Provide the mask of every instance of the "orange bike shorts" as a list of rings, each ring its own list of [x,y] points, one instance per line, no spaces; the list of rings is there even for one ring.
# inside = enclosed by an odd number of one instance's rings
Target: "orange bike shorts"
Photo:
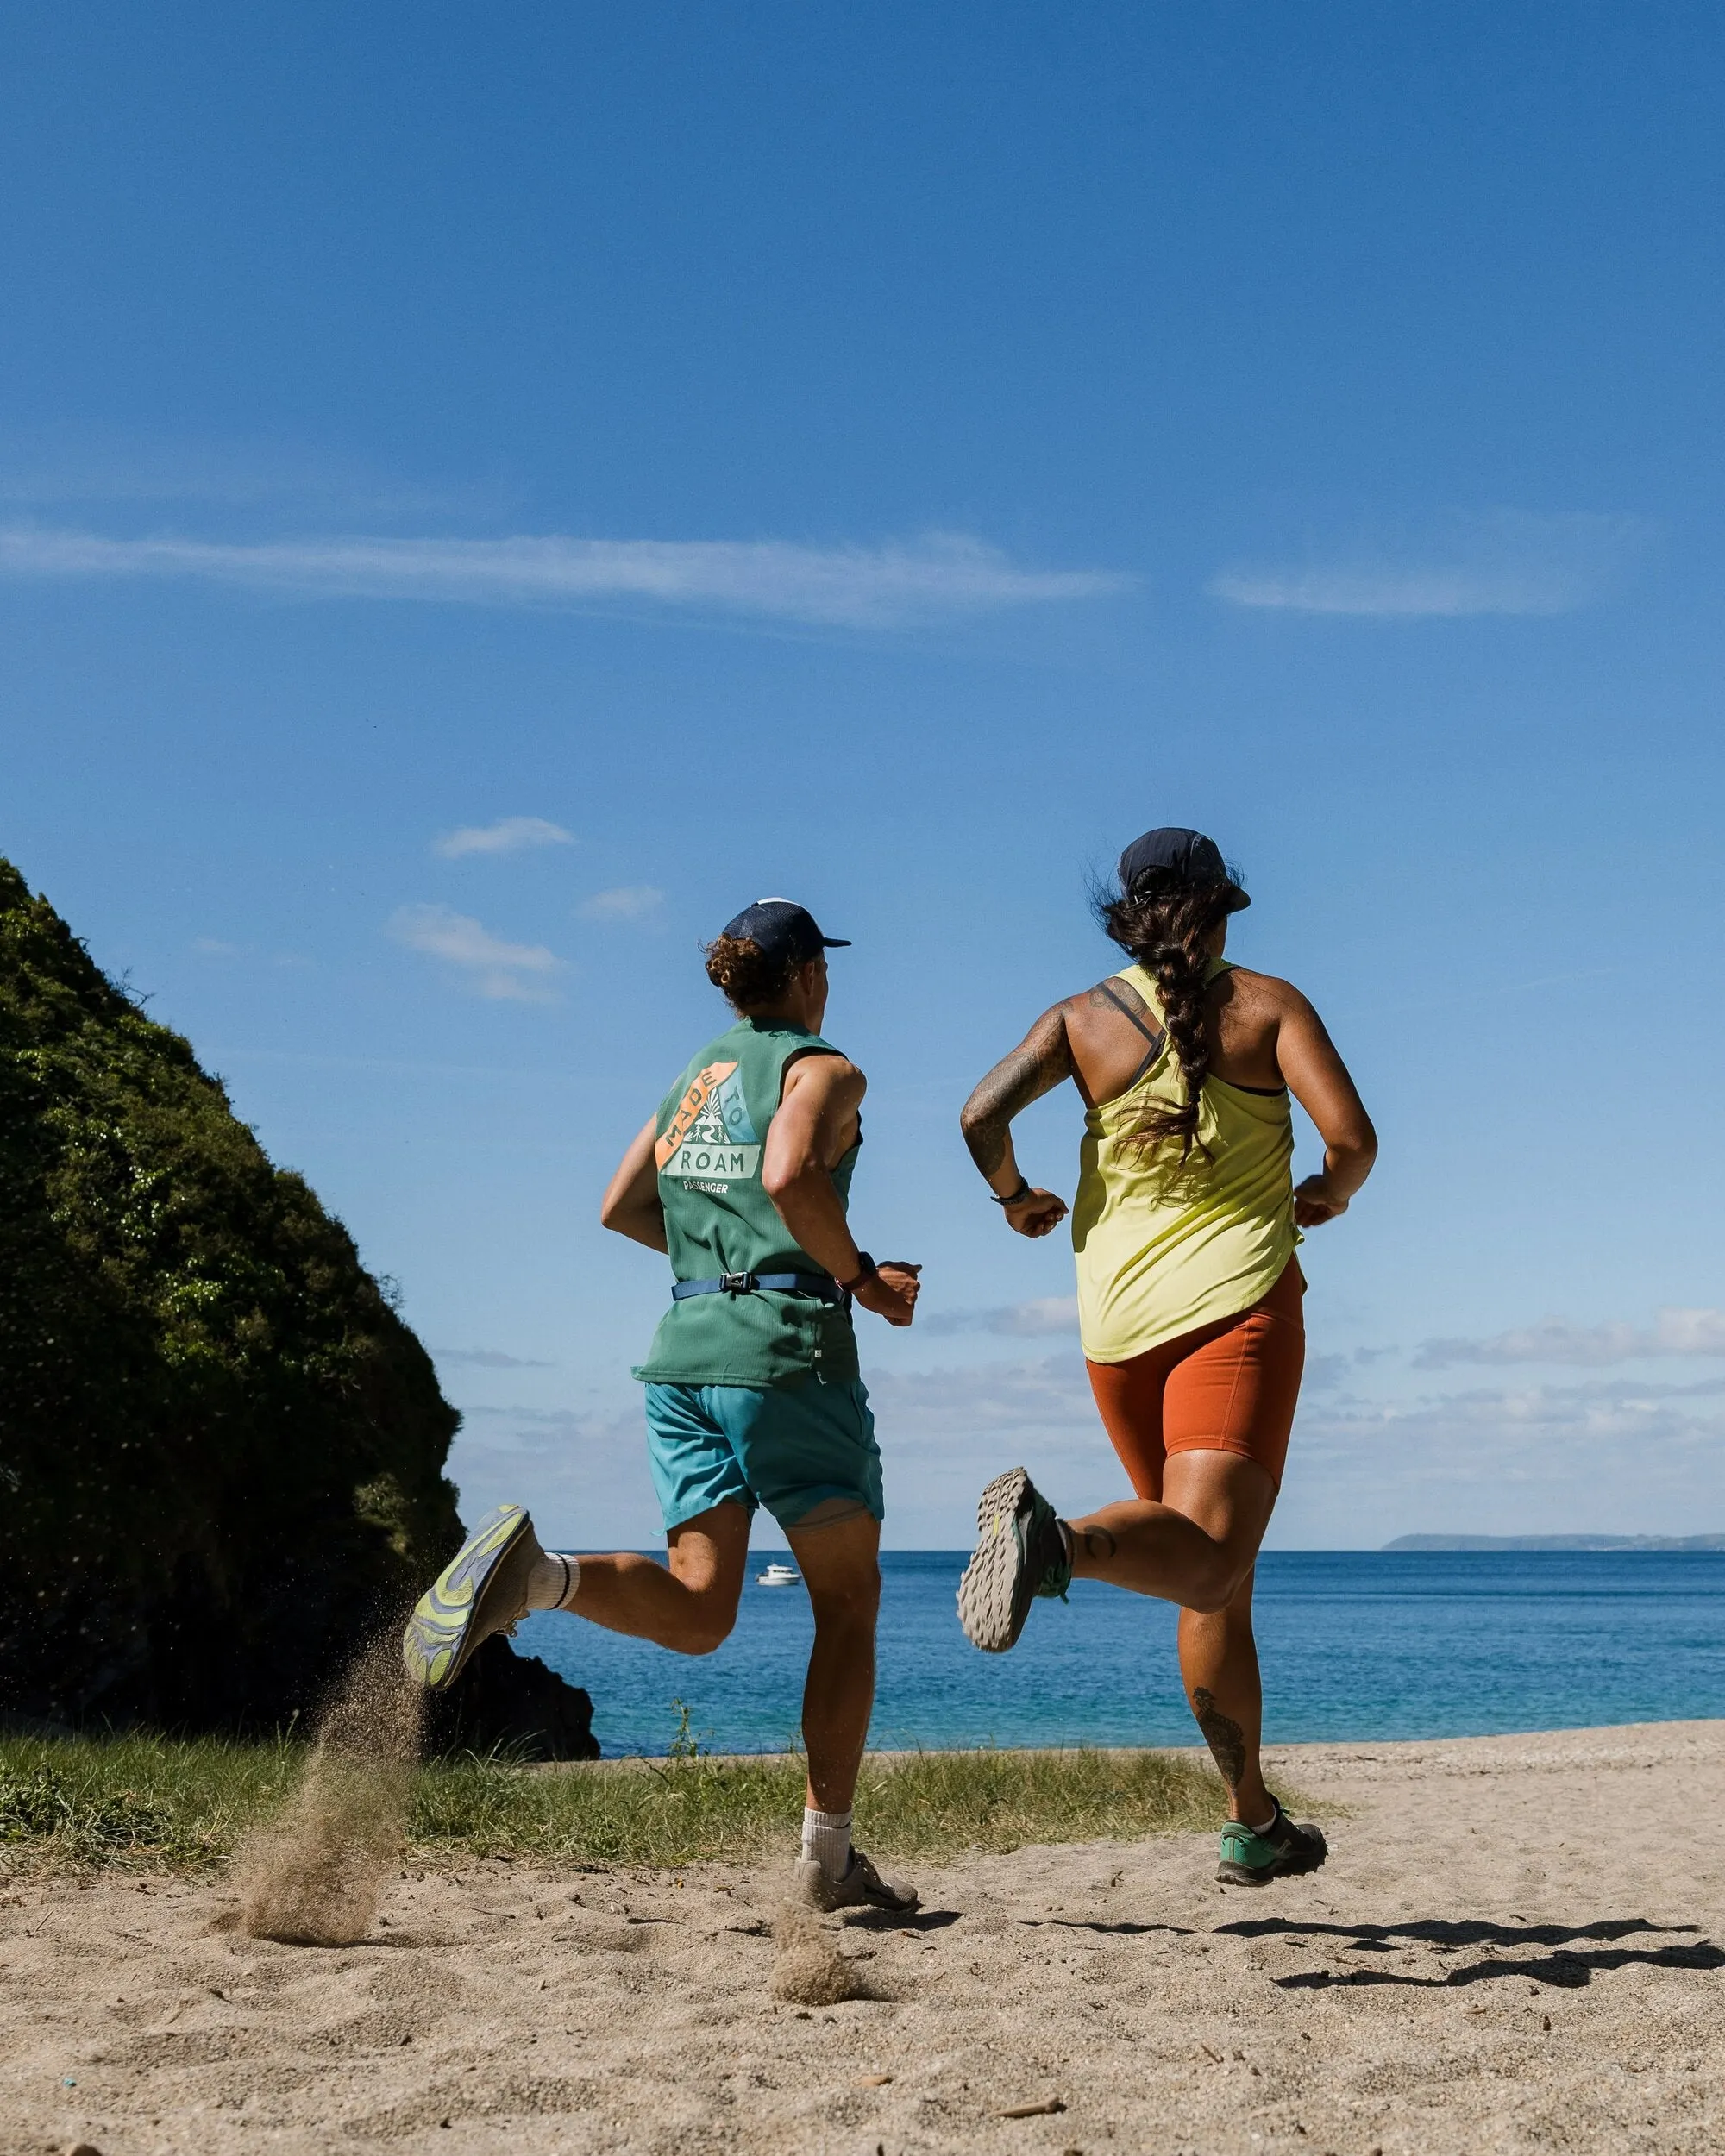
[[[1105,1427],[1139,1498],[1161,1500],[1164,1460],[1171,1453],[1215,1449],[1254,1460],[1266,1469],[1279,1489],[1302,1373],[1305,1347],[1302,1301],[1305,1283],[1292,1257],[1276,1283],[1260,1301],[1243,1312],[1208,1323],[1119,1363],[1087,1363],[1090,1383]]]

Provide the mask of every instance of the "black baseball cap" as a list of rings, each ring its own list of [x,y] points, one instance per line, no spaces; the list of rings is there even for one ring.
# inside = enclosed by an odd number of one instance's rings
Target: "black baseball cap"
[[[850,947],[850,940],[825,937],[807,910],[781,897],[759,899],[729,922],[722,932],[726,937],[753,942],[765,956],[787,956],[794,965],[806,963],[826,948]]]
[[[1248,894],[1233,881],[1216,843],[1203,834],[1182,827],[1164,827],[1145,833],[1126,848],[1120,858],[1118,872],[1123,893],[1131,897],[1137,884],[1151,872],[1160,871],[1193,885],[1225,884],[1230,888],[1229,912],[1239,912],[1251,904]]]

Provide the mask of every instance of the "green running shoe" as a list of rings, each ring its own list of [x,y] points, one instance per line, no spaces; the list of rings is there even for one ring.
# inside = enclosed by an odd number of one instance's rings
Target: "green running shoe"
[[[486,1515],[456,1555],[416,1606],[403,1634],[403,1660],[409,1677],[432,1692],[443,1689],[452,1683],[481,1642],[495,1632],[510,1630],[527,1610],[526,1587],[533,1565],[543,1554],[527,1511],[518,1505],[505,1504]]]
[[[1217,1879],[1224,1884],[1261,1885],[1276,1877],[1313,1871],[1323,1865],[1328,1851],[1324,1835],[1314,1825],[1297,1825],[1288,1819],[1278,1800],[1272,1822],[1260,1833],[1241,1821],[1229,1821],[1223,1829]]]
[[[1072,1572],[1058,1519],[1051,1505],[1036,1491],[1026,1470],[1018,1468],[997,1477],[984,1489],[978,1505],[978,1544],[957,1592],[959,1622],[974,1645],[987,1652],[1003,1652],[1017,1644],[1033,1600],[1038,1596],[1065,1599]]]

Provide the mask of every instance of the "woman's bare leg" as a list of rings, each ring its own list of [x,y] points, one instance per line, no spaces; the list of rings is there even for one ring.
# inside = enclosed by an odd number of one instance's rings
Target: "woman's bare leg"
[[[1262,1691],[1251,1614],[1253,1574],[1250,1573],[1231,1601],[1219,1612],[1181,1611],[1178,1632],[1180,1666],[1189,1702],[1229,1793],[1229,1816],[1257,1828],[1271,1820],[1275,1806],[1263,1780],[1259,1752],[1262,1720]]]
[[[1268,1471],[1254,1462],[1220,1451],[1195,1451],[1170,1455],[1164,1468],[1163,1501],[1133,1500],[1070,1523],[1075,1546],[1074,1572],[1182,1603],[1178,1637],[1182,1674],[1189,1704],[1229,1792],[1231,1816],[1257,1827],[1269,1821],[1275,1808],[1263,1781],[1259,1755],[1263,1698],[1251,1617],[1253,1566],[1277,1494]]]
[[[1199,1611],[1225,1610],[1249,1575],[1276,1501],[1276,1489],[1270,1473],[1255,1461],[1220,1451],[1191,1451],[1170,1455],[1164,1469],[1162,1502],[1142,1498],[1123,1501],[1070,1521],[1074,1576],[1097,1579]]]

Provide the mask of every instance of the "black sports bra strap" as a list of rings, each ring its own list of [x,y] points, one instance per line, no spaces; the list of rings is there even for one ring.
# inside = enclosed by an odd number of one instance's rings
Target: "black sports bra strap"
[[[1159,1051],[1164,1034],[1145,1025],[1142,1018],[1114,989],[1111,981],[1105,981],[1100,984],[1102,993],[1114,1007],[1121,1012],[1147,1042],[1153,1044]]]
[[[1127,1089],[1139,1082],[1161,1053],[1166,1032],[1154,1031],[1144,1023],[1142,1017],[1115,991],[1110,981],[1105,981],[1099,985],[1107,1000],[1134,1027],[1149,1045],[1148,1051],[1133,1075]]]

